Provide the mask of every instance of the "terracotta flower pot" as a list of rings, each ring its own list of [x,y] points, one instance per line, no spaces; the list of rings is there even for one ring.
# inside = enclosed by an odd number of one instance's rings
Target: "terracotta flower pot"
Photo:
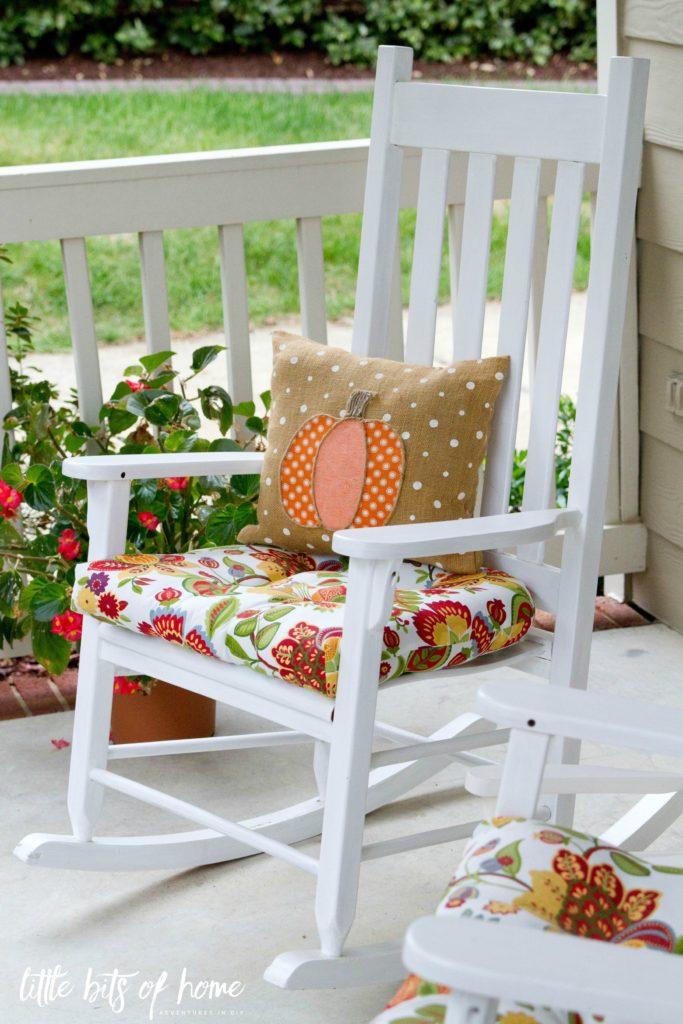
[[[212,736],[215,732],[216,704],[215,700],[158,680],[148,695],[142,692],[114,693],[111,722],[111,734],[113,743],[130,743]]]

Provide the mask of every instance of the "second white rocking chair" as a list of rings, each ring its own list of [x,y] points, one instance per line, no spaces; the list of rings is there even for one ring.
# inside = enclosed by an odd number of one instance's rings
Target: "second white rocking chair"
[[[413,363],[432,365],[444,218],[454,181],[467,181],[455,317],[454,358],[477,359],[481,353],[493,205],[501,175],[513,177],[498,352],[511,357],[511,372],[498,407],[489,446],[480,519],[343,531],[334,535],[333,550],[350,558],[336,700],[163,640],[85,615],[68,799],[73,836],[30,835],[16,849],[23,861],[46,866],[101,870],[178,869],[264,852],[279,857],[318,876],[315,910],[321,948],[280,955],[266,972],[270,980],[284,987],[333,987],[401,976],[399,945],[354,952],[344,948],[354,918],[361,860],[470,835],[472,822],[363,847],[365,813],[398,797],[469,750],[505,741],[506,733],[474,715],[460,716],[429,737],[375,722],[383,630],[391,614],[396,574],[405,552],[416,557],[484,549],[486,565],[512,573],[530,588],[538,605],[557,614],[555,639],[532,630],[521,643],[481,660],[481,670],[517,663],[564,688],[586,683],[641,146],[648,63],[625,58],[612,61],[608,96],[478,88],[411,82],[412,51],[384,46],[378,60],[353,339],[354,354],[386,355],[397,236],[402,154],[409,147],[423,151],[405,353],[392,353]],[[238,823],[111,771],[108,761],[122,757],[276,745],[313,741],[319,794],[285,811]],[[155,745],[111,747],[108,738],[114,672],[152,675],[280,724],[284,731]],[[89,457],[65,461],[64,473],[89,481],[89,560],[111,560],[125,551],[130,480],[180,475],[259,473],[259,454],[196,453],[184,455]],[[553,509],[554,440],[586,165],[600,167],[569,505],[567,510]],[[529,453],[523,512],[510,516],[507,509],[520,396],[541,175],[556,172],[556,185],[531,417]],[[98,816],[107,788],[172,812],[195,824],[196,830],[164,835],[106,838],[95,835]],[[544,562],[544,542],[565,531],[561,571]],[[295,847],[296,841],[322,833],[319,860]],[[577,750],[565,744],[554,751],[555,761],[575,761]],[[374,737],[392,742],[396,748],[373,753]],[[569,800],[555,812],[566,822],[572,813]],[[468,668],[446,669],[455,684]]]

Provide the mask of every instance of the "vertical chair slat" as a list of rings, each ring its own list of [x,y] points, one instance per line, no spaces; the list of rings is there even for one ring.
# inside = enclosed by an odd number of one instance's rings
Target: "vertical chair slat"
[[[406,362],[432,364],[433,357],[442,251],[450,154],[448,150],[424,150],[421,162],[411,280],[406,345]]]
[[[247,285],[243,228],[241,224],[221,225],[218,229],[225,341],[229,390],[236,403],[252,400],[252,384]]]
[[[386,357],[402,361],[405,357],[403,323],[403,306],[401,268],[401,255],[400,236],[397,235],[394,251],[394,259],[392,288],[391,292]]]
[[[532,398],[529,445],[523,503],[524,510],[548,507],[553,493],[555,469],[555,441],[567,332],[580,219],[585,166],[579,163],[562,161],[558,163],[548,256],[535,379]],[[543,548],[535,545],[524,554],[531,560],[540,560]]]
[[[458,298],[455,314],[455,351],[458,359],[475,359],[480,357],[483,333],[488,280],[492,212],[495,181],[496,157],[488,154],[472,153],[469,157]]]
[[[536,219],[536,230],[534,248],[534,257],[531,284],[529,325],[529,343],[527,351],[527,358],[529,382],[529,393],[533,391],[540,333],[541,318],[543,305],[543,296],[548,250],[548,201],[546,196],[539,197]]]
[[[449,204],[447,216],[448,224],[450,294],[451,298],[452,358],[456,360],[455,319],[455,313],[458,301],[460,269],[461,265],[462,243],[464,215],[464,204]]]
[[[305,336],[323,344],[327,343],[327,320],[325,300],[324,263],[322,228],[321,218],[301,218],[297,220],[297,251],[300,303],[302,319],[302,331]]]
[[[80,416],[89,425],[98,425],[102,399],[102,387],[86,249],[84,238],[66,238],[61,240],[61,245],[66,293],[74,357]]]
[[[147,353],[154,353],[166,351],[170,348],[170,333],[163,232],[159,231],[144,231],[138,235],[139,242],[143,309]]]
[[[536,225],[541,167],[540,159],[521,158],[515,161],[505,262],[498,350],[498,354],[511,356],[509,377],[505,384],[498,404],[488,451],[482,509],[485,516],[507,512],[517,422],[520,400],[524,354],[528,325],[530,292],[534,269]]]

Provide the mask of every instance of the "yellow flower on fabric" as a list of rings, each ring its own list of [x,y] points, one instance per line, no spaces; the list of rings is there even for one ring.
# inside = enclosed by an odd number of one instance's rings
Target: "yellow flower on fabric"
[[[98,596],[89,589],[85,587],[79,590],[76,598],[76,602],[79,608],[80,608],[88,614],[96,614],[98,607]]]
[[[543,920],[557,928],[557,918],[562,907],[567,888],[566,882],[553,871],[543,871],[531,870],[532,891],[524,893],[513,900],[514,905],[519,909],[524,910]]]
[[[519,908],[512,904],[496,900],[491,900],[485,905],[483,909],[493,914],[501,915],[514,914],[518,913]]]
[[[511,1011],[498,1018],[498,1024],[539,1024],[536,1018],[531,1016],[527,1013],[515,1011]]]

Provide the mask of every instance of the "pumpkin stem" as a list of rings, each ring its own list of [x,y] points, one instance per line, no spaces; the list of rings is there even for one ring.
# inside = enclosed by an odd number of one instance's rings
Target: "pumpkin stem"
[[[361,390],[357,390],[351,393],[347,408],[347,418],[363,419],[367,405],[371,398],[376,397],[376,392]]]

